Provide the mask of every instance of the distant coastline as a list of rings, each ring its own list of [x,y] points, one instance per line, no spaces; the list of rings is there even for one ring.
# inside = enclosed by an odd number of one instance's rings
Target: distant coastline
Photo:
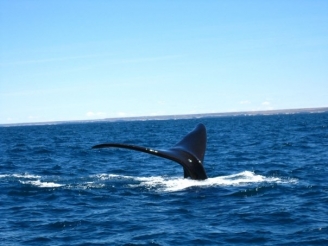
[[[313,113],[323,113],[328,112],[328,107],[319,107],[317,108],[303,108],[293,109],[271,110],[249,111],[230,112],[218,113],[212,113],[190,114],[169,115],[149,116],[123,117],[108,118],[91,120],[85,120],[63,121],[39,122],[22,123],[18,123],[0,124],[0,127],[17,126],[42,125],[65,124],[83,123],[100,122],[117,122],[136,121],[159,120],[173,120],[188,119],[211,118],[218,117],[241,116],[246,116],[267,115],[290,114]]]

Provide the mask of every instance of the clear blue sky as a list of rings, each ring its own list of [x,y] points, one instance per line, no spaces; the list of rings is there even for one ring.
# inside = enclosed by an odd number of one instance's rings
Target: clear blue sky
[[[112,117],[203,113],[296,108],[328,106],[328,0],[239,1],[189,1],[175,0],[156,1],[64,0],[46,1],[0,0],[0,123],[9,123],[91,119]]]

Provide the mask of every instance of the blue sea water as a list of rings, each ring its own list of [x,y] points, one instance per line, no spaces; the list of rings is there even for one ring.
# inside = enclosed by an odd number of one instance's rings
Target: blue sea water
[[[245,116],[158,121],[110,122],[29,126],[0,127],[0,245],[250,245],[328,245],[328,113],[261,116]],[[208,143],[204,162],[209,179],[202,181],[183,179],[183,171],[181,166],[171,161],[146,154],[124,149],[90,149],[93,145],[105,142],[118,142],[162,149],[172,146],[199,123],[203,123],[207,127]]]

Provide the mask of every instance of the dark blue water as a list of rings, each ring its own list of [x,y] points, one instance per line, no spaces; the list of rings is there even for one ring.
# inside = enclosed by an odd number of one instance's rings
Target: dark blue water
[[[289,245],[293,243],[300,245],[328,245],[328,113],[314,114],[233,117],[184,120],[45,125],[41,126],[0,127],[0,245],[219,245]],[[121,149],[91,150],[92,145],[104,142],[121,142],[162,149],[172,146],[200,122],[206,124],[208,137],[205,166],[209,179],[202,181],[183,179],[182,167],[171,161],[142,153]]]

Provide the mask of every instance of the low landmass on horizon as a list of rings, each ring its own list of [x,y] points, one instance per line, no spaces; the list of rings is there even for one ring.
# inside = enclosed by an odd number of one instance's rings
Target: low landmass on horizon
[[[169,115],[147,116],[125,117],[108,118],[91,120],[85,120],[63,121],[39,122],[20,123],[0,124],[0,126],[20,126],[35,125],[58,124],[76,123],[99,122],[106,122],[129,121],[135,121],[158,120],[173,120],[184,119],[207,118],[218,117],[241,116],[246,116],[267,115],[288,114],[311,113],[323,113],[328,112],[328,107],[319,107],[317,108],[306,108],[292,109],[272,110],[250,111],[231,112],[217,113],[211,113],[191,114]]]

